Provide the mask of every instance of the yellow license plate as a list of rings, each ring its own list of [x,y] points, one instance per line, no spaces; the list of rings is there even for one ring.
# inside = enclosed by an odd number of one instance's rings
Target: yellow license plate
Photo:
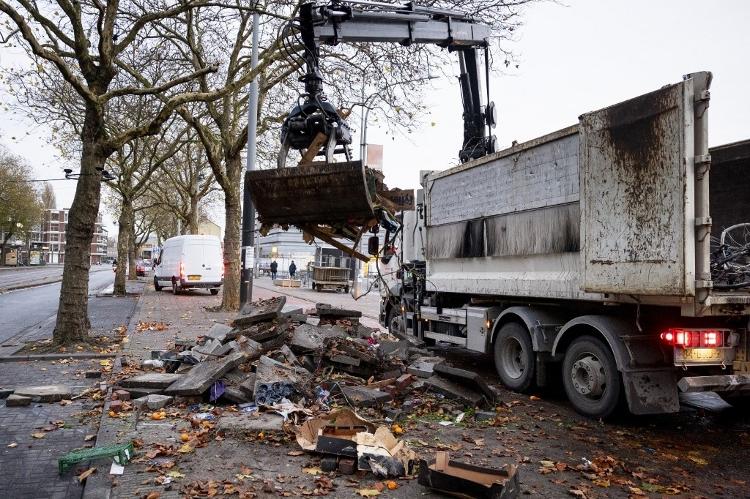
[[[724,353],[722,349],[716,348],[675,348],[674,353],[675,363],[692,362],[721,362],[724,358]]]
[[[197,281],[201,279],[201,276],[199,275],[188,275],[188,280],[191,281]]]

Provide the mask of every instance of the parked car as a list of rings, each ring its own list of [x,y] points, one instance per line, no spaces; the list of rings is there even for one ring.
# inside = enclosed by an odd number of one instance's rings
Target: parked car
[[[151,263],[147,260],[138,260],[136,263],[136,272],[137,276],[146,276],[152,269]]]
[[[164,287],[171,287],[174,294],[179,294],[182,290],[198,288],[208,289],[212,295],[218,294],[219,289],[223,282],[224,271],[221,244],[220,240],[214,236],[198,235],[186,235],[171,238],[165,241],[155,268],[154,279],[154,287],[158,292]]]

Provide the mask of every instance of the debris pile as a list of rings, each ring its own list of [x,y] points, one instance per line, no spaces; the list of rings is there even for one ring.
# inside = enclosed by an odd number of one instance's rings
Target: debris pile
[[[268,438],[269,432],[293,436],[303,450],[319,455],[322,472],[334,471],[349,475],[361,470],[383,479],[415,475],[419,456],[399,437],[404,431],[396,422],[405,414],[418,412],[420,406],[432,408],[439,406],[460,419],[467,409],[474,410],[494,403],[495,393],[478,374],[449,366],[417,342],[362,325],[359,321],[361,313],[320,304],[310,311],[286,306],[284,296],[247,305],[230,325],[216,324],[196,342],[178,340],[170,350],[152,352],[152,362],[144,362],[142,368],[156,371],[120,377],[115,390],[119,402],[140,411],[151,411],[151,419],[165,413],[169,404],[188,407],[191,419],[223,436],[237,434],[252,438]]]

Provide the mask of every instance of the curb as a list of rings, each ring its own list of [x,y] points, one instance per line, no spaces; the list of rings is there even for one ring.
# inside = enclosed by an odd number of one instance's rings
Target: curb
[[[79,360],[90,359],[104,359],[116,357],[118,355],[114,353],[103,354],[101,353],[79,353],[65,354],[61,353],[59,354],[18,355],[4,356],[0,356],[0,363],[7,362],[40,361],[52,360],[69,359]]]
[[[110,462],[102,463],[96,465],[98,472],[88,478],[84,484],[81,499],[108,499],[111,495],[112,488],[109,479],[109,472]],[[108,383],[107,392],[104,398],[104,403],[95,442],[95,447],[103,441],[110,430],[106,429],[111,394],[112,392],[112,386]],[[128,339],[135,330],[140,312],[143,305],[146,287],[144,286],[129,322],[127,330]],[[117,374],[122,370],[122,357],[125,351],[121,351],[110,356],[115,358],[110,376]]]

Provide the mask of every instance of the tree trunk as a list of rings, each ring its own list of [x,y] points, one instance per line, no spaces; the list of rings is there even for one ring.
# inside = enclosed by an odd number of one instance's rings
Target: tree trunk
[[[188,230],[190,234],[198,234],[199,229],[198,226],[198,197],[197,193],[190,193],[190,202],[191,206],[187,224],[188,226]]]
[[[129,234],[128,243],[128,280],[137,280],[136,259],[136,245],[137,243],[135,235],[135,214],[132,208],[132,203],[128,202],[128,206],[129,208],[127,214],[129,219],[128,224]]]
[[[227,175],[230,184],[229,189],[225,189],[225,212],[224,261],[225,274],[224,279],[222,306],[223,310],[238,310],[240,305],[239,301],[240,293],[241,270],[240,265],[240,226],[241,220],[240,181],[242,169],[241,158],[238,156],[225,158]]]
[[[90,324],[87,311],[91,245],[100,204],[101,186],[101,171],[104,167],[107,156],[101,146],[105,131],[101,116],[101,110],[89,107],[86,112],[81,139],[82,144],[81,167],[81,175],[77,182],[75,196],[68,215],[63,275],[56,324],[52,338],[57,345],[87,340]]]
[[[114,291],[114,295],[126,295],[126,268],[128,241],[129,233],[127,225],[125,202],[123,201],[118,219],[117,263],[117,267],[115,275]]]

